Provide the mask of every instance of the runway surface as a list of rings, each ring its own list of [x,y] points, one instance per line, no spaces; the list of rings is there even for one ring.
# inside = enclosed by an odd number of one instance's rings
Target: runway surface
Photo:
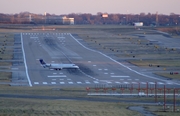
[[[166,84],[167,86],[178,85],[179,84],[170,80],[165,80],[162,78],[155,77],[149,74],[144,69],[143,71],[138,68],[134,66],[128,66],[124,64],[118,62],[105,54],[90,48],[86,44],[83,40],[77,37],[77,35],[73,35],[69,33],[55,33],[53,32],[49,33],[45,33],[41,32],[39,33],[21,33],[21,42],[23,54],[24,66],[22,70],[26,71],[26,75],[29,86],[45,86],[49,85],[60,86],[92,86],[96,85],[101,84],[108,86],[118,85],[123,84],[132,84],[136,85],[140,84],[146,86],[147,81],[149,85],[155,86],[154,85],[156,81],[158,85],[162,85]],[[65,69],[58,71],[54,70],[50,70],[47,68],[43,68],[40,64],[38,59],[42,58],[48,63],[73,63],[79,66],[79,69]]]

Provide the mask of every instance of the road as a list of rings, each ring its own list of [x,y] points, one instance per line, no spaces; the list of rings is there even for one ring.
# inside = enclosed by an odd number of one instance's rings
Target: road
[[[87,47],[87,44],[81,39],[77,35],[73,35],[69,33],[44,32],[43,32],[36,32],[32,33],[21,33],[21,42],[23,54],[24,66],[21,70],[26,72],[25,75],[26,75],[29,86],[45,86],[49,85],[56,86],[70,86],[74,87],[83,86],[92,86],[101,84],[102,85],[110,86],[124,84],[133,84],[137,87],[139,82],[142,86],[146,86],[148,81],[149,86],[154,86],[155,82],[159,85],[166,85],[170,87],[173,85],[179,85],[178,83],[170,80],[166,80],[162,78],[156,77],[151,75],[147,75],[147,72],[141,72],[141,70],[135,66],[128,66],[119,62],[118,62],[105,54]],[[72,63],[76,64],[81,68],[77,69],[65,69],[58,71],[54,70],[50,70],[46,68],[41,67],[38,59],[42,58],[48,63]]]

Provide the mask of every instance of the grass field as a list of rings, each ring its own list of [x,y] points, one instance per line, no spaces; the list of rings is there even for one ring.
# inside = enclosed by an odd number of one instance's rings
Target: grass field
[[[121,115],[124,116],[128,116],[132,115],[141,116],[137,113],[126,109],[127,108],[129,104],[119,103],[115,103],[97,102],[93,102],[81,101],[81,102],[73,100],[74,101],[70,100],[43,100],[25,99],[21,99],[15,98],[11,99],[5,98],[1,98],[0,101],[0,115],[4,115],[3,114],[7,116],[15,115],[19,115],[44,116],[54,115],[61,116],[86,116],[111,116],[109,115],[117,116]]]
[[[14,43],[13,33],[11,33],[5,32],[7,33],[2,32],[1,34],[0,32],[0,67],[1,67],[0,69],[4,70],[5,69],[10,69],[11,65],[12,65],[11,62],[6,62],[3,60],[11,60],[13,56],[13,49],[12,47]],[[11,72],[0,72],[0,82],[10,82],[11,80]]]

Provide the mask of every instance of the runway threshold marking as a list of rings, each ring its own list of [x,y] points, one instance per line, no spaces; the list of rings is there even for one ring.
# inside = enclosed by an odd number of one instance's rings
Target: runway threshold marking
[[[114,83],[119,84],[138,84],[138,83],[146,85],[148,83],[146,82],[121,82],[117,81],[113,82],[106,80],[100,80],[103,82],[93,81],[93,83],[98,84],[99,83],[103,83],[104,84],[105,83],[110,84]],[[91,82],[87,81],[83,82],[85,83],[79,81],[75,82],[70,81],[66,83],[67,82],[62,81],[58,82],[51,81],[53,82],[50,82],[49,84],[54,85],[59,83],[60,84],[91,84]],[[162,84],[166,84],[173,85],[173,83],[167,83],[157,82],[157,83]],[[34,86],[35,85],[41,84],[38,82],[34,82]],[[153,85],[156,83],[153,82],[149,82],[149,84]],[[45,85],[46,85],[49,83],[45,82],[41,82]]]
[[[39,37],[31,37],[29,37],[33,39],[34,38],[34,39]]]
[[[64,37],[56,37],[59,38],[66,38]]]

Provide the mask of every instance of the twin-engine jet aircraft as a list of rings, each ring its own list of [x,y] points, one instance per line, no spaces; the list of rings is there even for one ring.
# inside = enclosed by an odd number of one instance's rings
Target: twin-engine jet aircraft
[[[46,68],[46,67],[50,69],[58,70],[65,69],[79,69],[79,67],[77,65],[73,64],[47,64],[42,60],[44,59],[39,59],[40,62],[43,67]]]

